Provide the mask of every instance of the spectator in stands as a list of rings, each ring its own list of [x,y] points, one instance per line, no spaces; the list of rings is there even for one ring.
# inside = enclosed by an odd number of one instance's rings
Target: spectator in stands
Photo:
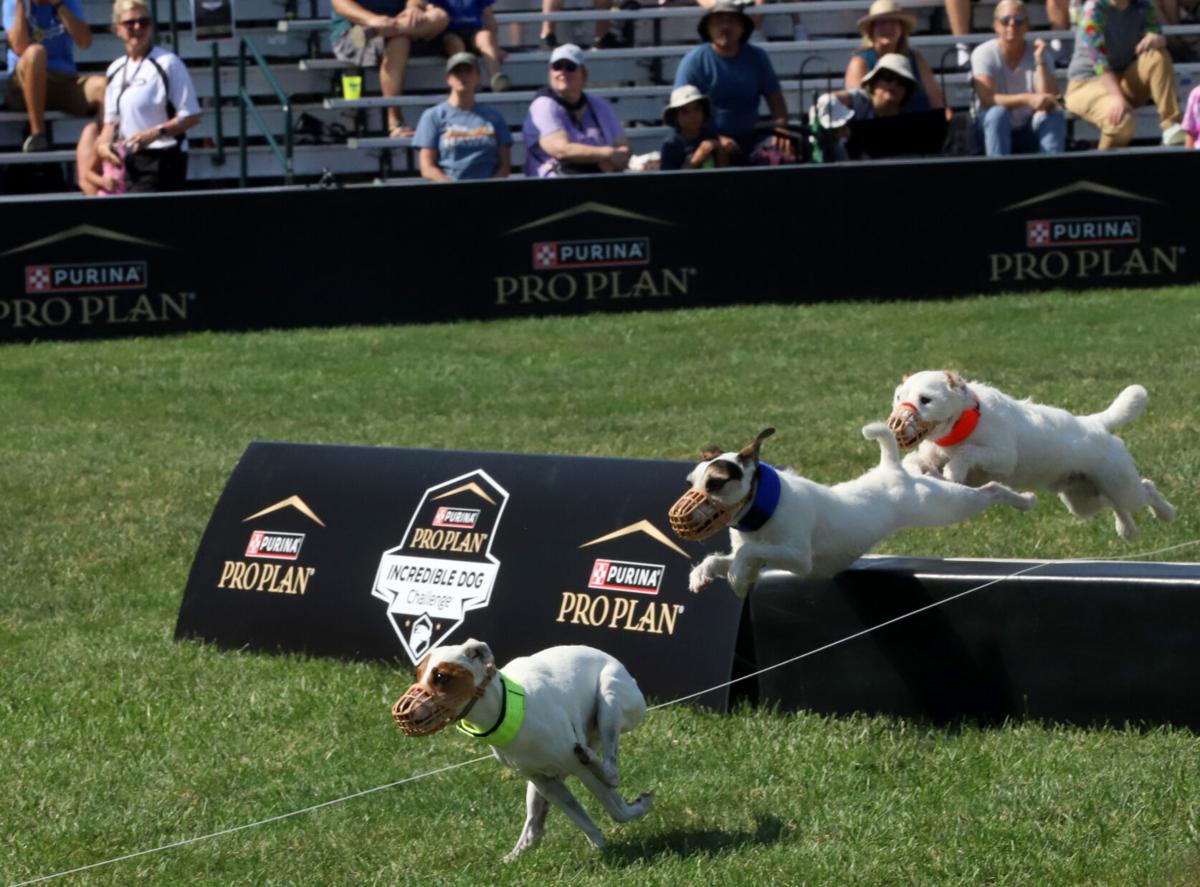
[[[497,24],[493,7],[495,0],[432,0],[436,5],[447,12],[450,21],[442,35],[443,47],[448,57],[464,52],[477,53],[487,70],[492,91],[497,92],[508,90],[511,86],[510,78],[500,70],[506,53],[499,45]]]
[[[1001,156],[1016,153],[1060,153],[1065,149],[1066,120],[1057,100],[1058,89],[1047,44],[1044,40],[1035,40],[1031,48],[1026,41],[1029,24],[1023,0],[1001,0],[994,10],[994,28],[998,37],[978,45],[972,53],[972,74],[977,103],[977,119],[987,156]]]
[[[675,129],[675,133],[663,143],[660,153],[660,170],[670,170],[722,167],[730,165],[728,153],[721,145],[713,118],[711,103],[697,88],[689,84],[675,88],[662,115],[665,124]]]
[[[379,0],[332,0],[331,38],[334,55],[340,60],[352,62],[360,67],[380,65],[381,94],[385,97],[399,97],[403,92],[407,63],[415,44],[428,43],[442,33],[449,23],[449,17],[444,9],[419,0]],[[414,133],[398,107],[388,107],[386,112],[390,138],[410,137]]]
[[[1192,89],[1188,99],[1182,123],[1185,133],[1185,146],[1190,149],[1195,149],[1200,141],[1200,85]]]
[[[9,74],[6,99],[8,107],[27,112],[30,131],[22,146],[24,152],[44,151],[49,148],[45,124],[45,110],[55,110],[81,117],[98,115],[103,100],[105,83],[103,76],[78,74],[74,59],[74,48],[89,48],[93,40],[79,0],[3,0],[2,23],[7,36],[7,68]]]
[[[113,22],[126,54],[113,62],[107,70],[108,85],[105,93],[104,126],[97,140],[97,152],[101,160],[124,169],[126,188],[130,193],[177,190],[185,186],[187,171],[186,132],[200,122],[200,111],[194,86],[185,65],[175,54],[153,44],[153,24],[149,9],[142,0],[116,0],[113,7]]]
[[[788,115],[780,84],[768,55],[763,49],[748,42],[755,25],[741,6],[726,0],[719,0],[699,21],[698,32],[705,42],[686,53],[677,70],[673,86],[693,85],[710,99],[721,146],[733,165],[749,163],[757,150],[771,147],[790,155],[792,151],[792,139],[786,133]],[[760,99],[765,99],[775,129],[764,133],[758,129]]]
[[[805,41],[811,39],[807,26],[803,24],[801,14],[793,13],[790,17],[792,22],[793,30],[792,39],[796,41]],[[756,42],[765,42],[766,38],[762,29],[763,15],[756,15],[751,18],[755,28],[751,33],[750,38]],[[696,0],[697,5],[706,9],[711,9],[720,0]],[[754,6],[761,6],[778,1],[773,0],[752,0]],[[659,5],[665,5],[670,0],[659,0]],[[782,2],[786,0],[777,0]]]
[[[971,33],[971,0],[943,0],[952,35],[963,36]],[[1071,29],[1069,6],[1069,0],[1046,0],[1046,11],[1051,29],[1065,31]],[[964,42],[960,42],[956,44],[956,61],[958,66],[962,67],[968,64],[970,53],[968,45]],[[1061,42],[1056,39],[1050,44],[1055,53],[1062,50]]]
[[[1073,56],[1068,69],[1067,109],[1097,127],[1101,133],[1098,148],[1105,149],[1127,146],[1132,140],[1136,130],[1134,110],[1153,100],[1159,117],[1163,145],[1183,145],[1187,136],[1182,127],[1175,72],[1157,14],[1150,0],[1088,0],[1082,7]]]
[[[523,136],[526,152],[525,175],[539,177],[621,171],[628,166],[630,151],[623,126],[609,103],[601,97],[587,95],[584,89],[587,77],[583,51],[575,44],[564,44],[553,51],[550,61],[549,89],[542,89],[530,105],[523,126]]]
[[[852,118],[859,121],[896,116],[902,113],[917,110],[913,107],[914,97],[918,95],[919,85],[908,57],[897,53],[889,53],[880,58],[863,79],[861,88],[839,91],[832,94],[838,101],[852,111]]]
[[[501,113],[491,106],[476,102],[475,95],[481,81],[477,57],[469,53],[461,52],[449,57],[446,66],[447,81],[451,91],[447,100],[424,111],[418,123],[412,144],[419,149],[419,166],[422,177],[434,181],[508,177],[510,169],[511,132]]]
[[[598,20],[595,24],[594,38],[591,49],[613,49],[621,47],[622,42],[612,30],[610,21]],[[556,35],[555,22],[547,20],[542,22],[540,45],[543,50],[552,50],[560,45]],[[564,7],[564,0],[542,0],[542,12],[547,14],[562,11]],[[610,0],[593,0],[594,9],[607,11],[617,4]]]
[[[858,20],[857,26],[863,38],[860,48],[852,55],[845,72],[845,87],[849,92],[861,88],[867,73],[873,69],[881,57],[890,53],[899,53],[907,58],[911,68],[918,76],[916,91],[910,100],[909,110],[917,111],[944,107],[944,100],[940,86],[929,65],[921,54],[910,48],[908,39],[916,23],[915,16],[901,7],[895,0],[874,0],[867,15]]]
[[[89,121],[82,130],[76,151],[76,179],[78,188],[87,196],[105,196],[113,194],[125,193],[125,179],[123,169],[100,157],[96,147],[97,141],[103,126],[95,121]],[[119,144],[115,150],[120,151]]]

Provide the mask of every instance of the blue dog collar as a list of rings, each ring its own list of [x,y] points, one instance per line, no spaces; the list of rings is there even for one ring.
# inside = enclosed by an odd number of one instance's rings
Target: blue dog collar
[[[757,531],[772,517],[779,502],[781,491],[781,482],[777,470],[772,466],[764,462],[759,462],[757,487],[753,500],[744,515],[733,527],[740,531]]]

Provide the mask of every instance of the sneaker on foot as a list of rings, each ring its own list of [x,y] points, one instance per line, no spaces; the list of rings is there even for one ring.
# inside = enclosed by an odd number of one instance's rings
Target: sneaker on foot
[[[41,152],[49,149],[49,143],[44,133],[33,133],[26,138],[22,146],[22,152],[27,153]]]
[[[541,36],[539,45],[541,50],[551,51],[560,45],[554,32],[549,32]]]
[[[621,48],[622,44],[619,38],[611,30],[595,38],[591,47],[593,49],[614,49]]]
[[[503,92],[511,89],[512,84],[510,78],[502,72],[499,72],[492,76],[490,83],[492,92]]]
[[[1186,140],[1186,133],[1182,126],[1178,123],[1174,123],[1164,130],[1162,134],[1162,144],[1165,146],[1180,146],[1185,144]]]

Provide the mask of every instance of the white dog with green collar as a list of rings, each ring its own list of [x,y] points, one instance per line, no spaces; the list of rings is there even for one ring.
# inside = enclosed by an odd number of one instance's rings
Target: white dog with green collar
[[[555,646],[511,661],[498,671],[487,643],[470,639],[461,645],[436,647],[419,664],[415,682],[392,709],[397,721],[409,736],[428,735],[455,721],[462,731],[490,745],[497,759],[527,779],[527,816],[520,837],[504,861],[511,861],[541,840],[550,803],[562,809],[597,849],[604,845],[602,833],[566,785],[567,776],[577,777],[617,822],[625,822],[645,814],[654,800],[651,792],[627,803],[616,790],[619,784],[617,759],[619,735],[636,727],[646,714],[645,700],[635,680],[615,657],[588,646]]]

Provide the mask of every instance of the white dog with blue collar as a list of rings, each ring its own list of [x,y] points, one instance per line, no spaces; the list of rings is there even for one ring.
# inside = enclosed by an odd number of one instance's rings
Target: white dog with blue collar
[[[896,440],[884,423],[872,423],[862,428],[863,437],[877,441],[881,451],[880,464],[856,479],[831,486],[820,485],[787,469],[777,469],[759,459],[760,443],[775,431],[769,427],[739,452],[704,451],[704,459],[687,475],[691,488],[672,510],[672,529],[685,538],[707,538],[715,524],[730,526],[731,552],[706,556],[690,573],[689,588],[696,593],[718,578],[726,577],[737,596],[745,597],[763,568],[776,568],[802,576],[830,576],[842,570],[894,532],[909,527],[940,527],[963,521],[1000,502],[1023,511],[1034,508],[1038,498],[1032,493],[1020,494],[997,482],[973,488],[936,478],[909,473],[902,465]],[[676,517],[686,499],[689,504],[705,500],[691,511],[702,515],[704,535],[689,534],[686,518]],[[714,522],[713,513],[726,516]]]
[[[576,776],[618,823],[641,817],[652,806],[653,793],[646,793],[627,803],[616,790],[619,784],[617,759],[619,735],[635,728],[643,720],[647,705],[637,684],[621,662],[605,652],[586,646],[556,646],[513,660],[499,671],[487,643],[470,639],[461,645],[436,647],[419,663],[415,682],[393,706],[393,717],[409,736],[426,736],[456,721],[461,731],[489,745],[497,759],[527,779],[527,816],[520,837],[504,861],[511,861],[541,840],[550,803],[560,808],[584,833],[597,850],[605,845],[601,832],[565,783],[566,776]]]

